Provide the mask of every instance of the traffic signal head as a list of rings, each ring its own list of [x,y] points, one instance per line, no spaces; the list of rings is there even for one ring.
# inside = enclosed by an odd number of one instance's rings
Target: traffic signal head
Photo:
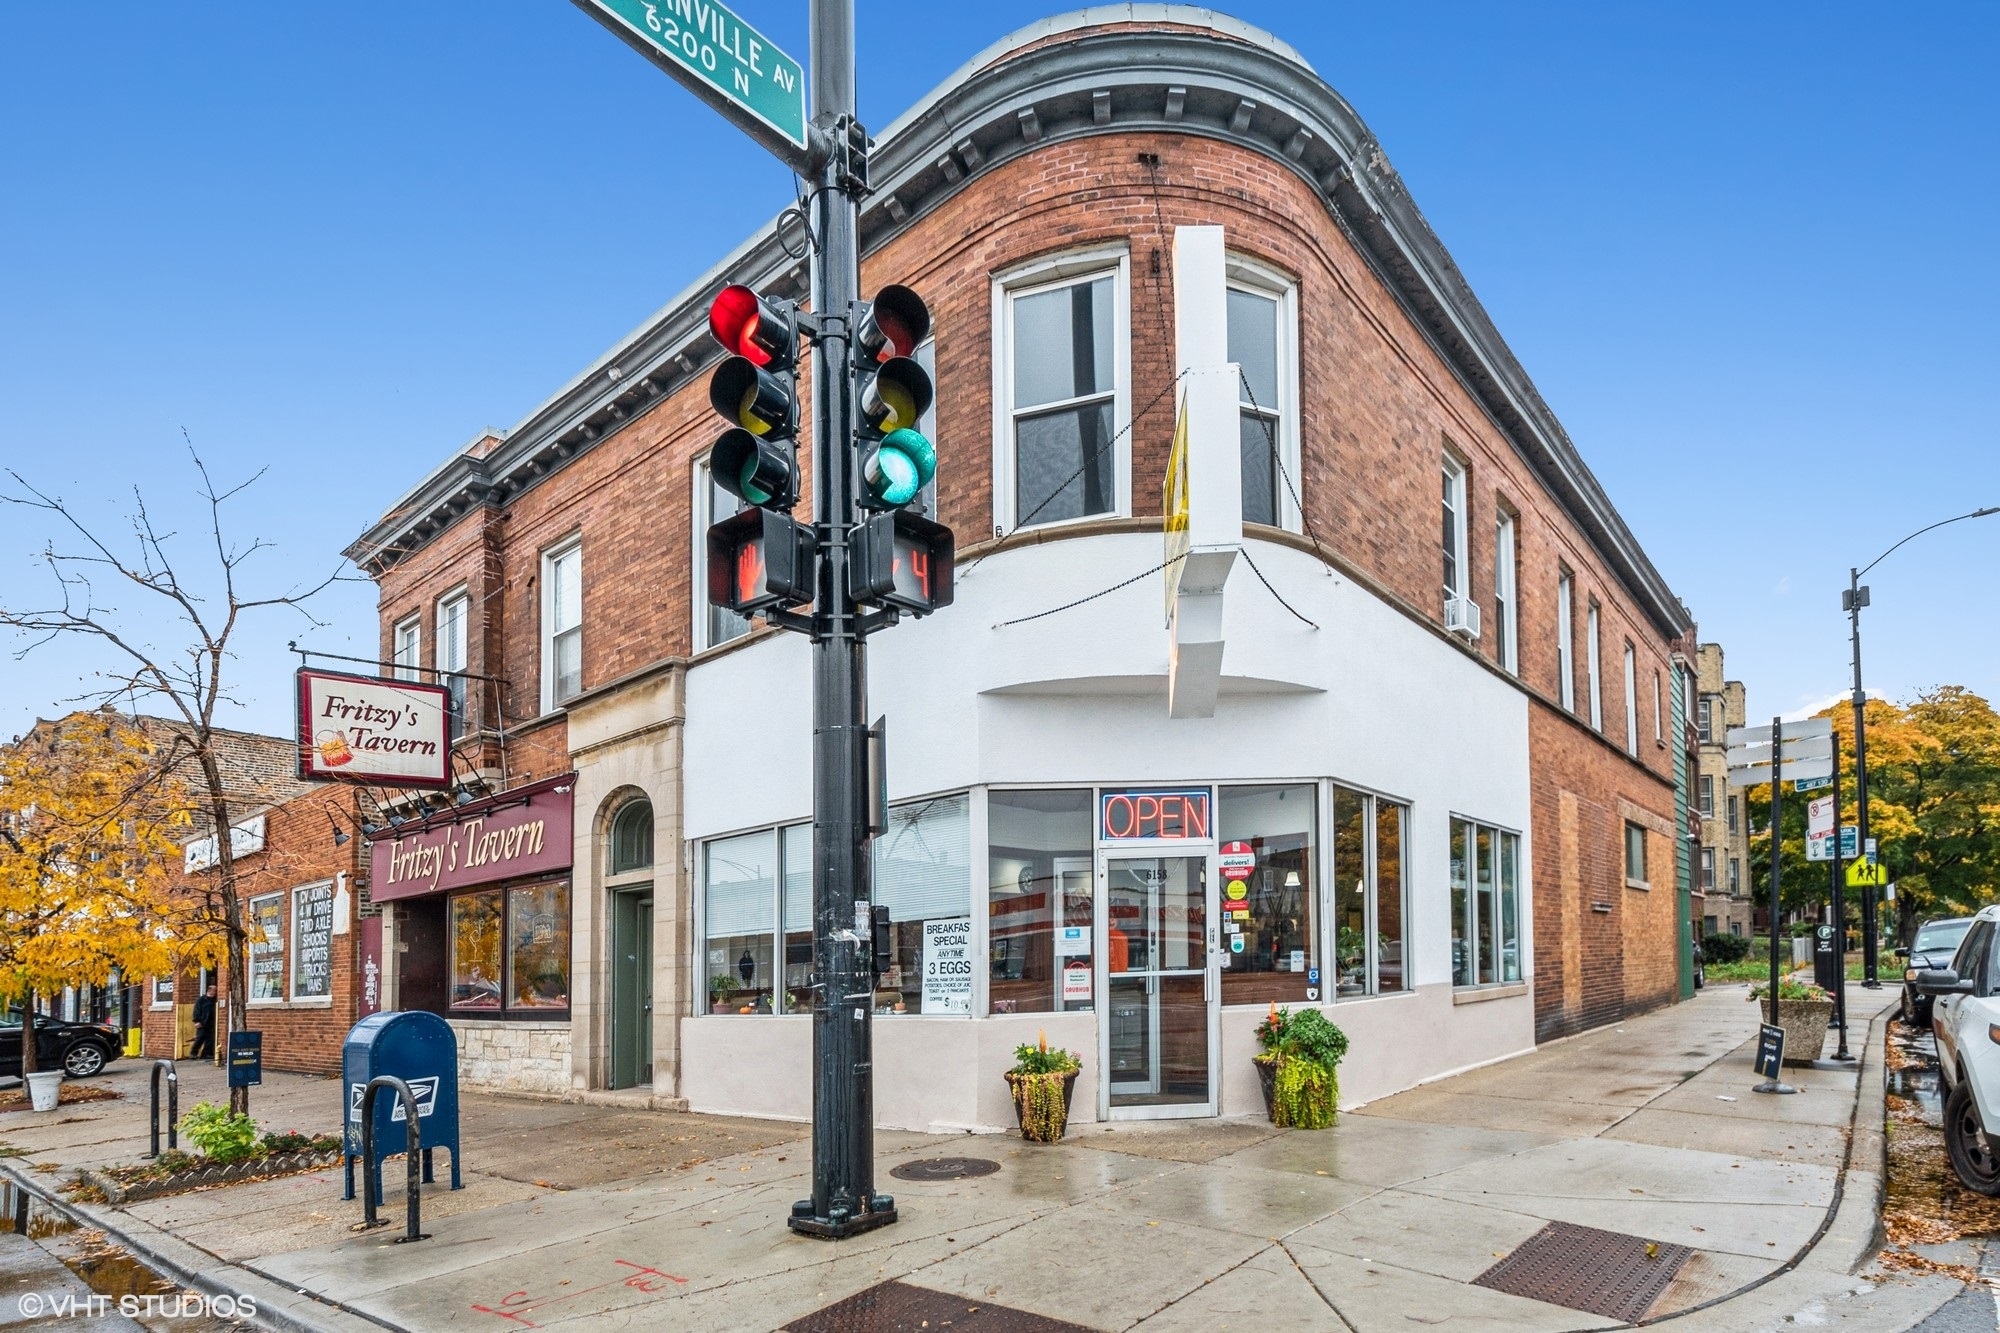
[[[711,404],[718,413],[738,426],[756,435],[790,435],[796,431],[798,410],[795,385],[788,376],[782,377],[762,369],[745,357],[734,355],[723,362],[711,380]]]
[[[712,334],[730,354],[748,359],[753,365],[781,371],[795,363],[798,333],[795,313],[763,298],[746,286],[732,284],[723,288],[710,306],[709,321]]]
[[[862,462],[863,480],[871,507],[898,508],[911,503],[935,474],[935,451],[929,440],[918,431],[906,428],[892,431],[875,444]]]
[[[858,359],[864,364],[883,361],[891,357],[909,357],[929,333],[931,321],[927,307],[918,295],[906,287],[892,285],[882,289],[857,320],[855,335]]]
[[[709,464],[714,482],[752,506],[788,509],[798,501],[798,473],[794,446],[790,440],[776,440],[739,428],[725,432],[712,448]]]

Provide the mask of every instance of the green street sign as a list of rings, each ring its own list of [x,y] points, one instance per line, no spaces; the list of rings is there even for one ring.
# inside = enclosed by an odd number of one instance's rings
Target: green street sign
[[[805,74],[800,64],[716,0],[574,0],[575,4],[791,165],[805,167],[809,148]]]

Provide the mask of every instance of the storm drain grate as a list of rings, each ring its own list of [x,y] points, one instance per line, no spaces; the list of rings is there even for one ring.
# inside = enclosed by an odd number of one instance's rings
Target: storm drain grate
[[[891,1170],[890,1174],[897,1179],[913,1181],[941,1181],[971,1178],[993,1174],[1000,1169],[999,1163],[992,1160],[968,1157],[941,1157],[909,1161]]]
[[[1020,1310],[890,1280],[864,1290],[785,1325],[787,1333],[939,1333],[947,1329],[955,1333],[1092,1333],[1087,1327]]]
[[[1642,1318],[1693,1253],[1688,1247],[1561,1222],[1550,1223],[1478,1277],[1473,1283],[1498,1291],[1629,1322]]]

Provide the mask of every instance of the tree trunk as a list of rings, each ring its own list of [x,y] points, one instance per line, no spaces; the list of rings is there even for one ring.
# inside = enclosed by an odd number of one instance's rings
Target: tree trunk
[[[246,1028],[246,1002],[250,981],[247,964],[247,931],[243,921],[234,860],[229,803],[219,765],[211,747],[204,747],[199,755],[208,791],[210,812],[217,841],[217,889],[223,905],[227,968],[227,1023],[217,1023],[222,1030],[222,1040],[216,1043],[215,1058],[226,1067],[227,1034]],[[248,1114],[248,1088],[230,1088],[229,1109]]]
[[[27,1073],[39,1072],[38,1054],[35,1027],[35,1014],[36,992],[30,989],[24,997],[21,1042],[21,1064],[24,1086]]]

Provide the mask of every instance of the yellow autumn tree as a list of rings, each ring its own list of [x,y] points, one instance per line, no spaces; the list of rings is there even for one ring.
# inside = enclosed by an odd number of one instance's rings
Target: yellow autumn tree
[[[189,823],[188,801],[174,784],[162,780],[144,736],[113,713],[97,711],[45,723],[0,753],[0,1003],[21,1003],[23,1073],[37,1069],[33,997],[72,985],[105,984],[115,971],[126,977],[173,972],[179,962],[217,953],[220,941],[182,938],[183,902],[177,894],[181,854],[171,832]]]

